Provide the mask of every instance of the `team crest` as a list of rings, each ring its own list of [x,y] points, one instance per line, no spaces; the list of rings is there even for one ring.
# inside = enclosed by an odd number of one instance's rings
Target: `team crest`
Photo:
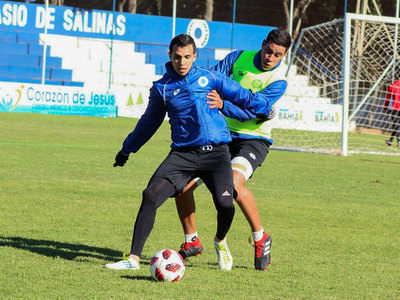
[[[262,81],[258,79],[256,79],[252,81],[252,87],[257,91],[261,90],[262,88]]]
[[[203,76],[202,76],[198,79],[198,84],[202,87],[206,87],[204,86],[208,85],[209,81],[207,77]]]

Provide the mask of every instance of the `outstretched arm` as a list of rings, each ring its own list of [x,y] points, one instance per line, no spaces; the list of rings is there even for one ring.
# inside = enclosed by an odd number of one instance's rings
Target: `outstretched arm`
[[[236,61],[240,55],[243,51],[244,50],[237,50],[228,54],[225,58],[220,61],[214,66],[210,69],[216,71],[226,76],[227,77],[229,77],[232,73],[233,66]]]
[[[166,110],[164,102],[160,93],[157,89],[153,86],[150,91],[149,102],[145,112],[139,120],[135,128],[126,138],[123,144],[122,152],[126,154],[133,153],[137,152],[155,133],[162,123],[166,114]]]
[[[206,96],[210,100],[207,102],[210,106],[210,108],[217,108],[227,117],[236,119],[242,122],[252,119],[259,118],[259,121],[256,123],[262,123],[266,121],[272,120],[275,116],[276,112],[273,106],[268,116],[262,116],[262,117],[253,114],[247,110],[241,108],[235,105],[228,101],[224,102],[218,93],[214,90]]]
[[[272,109],[272,105],[284,94],[287,85],[286,81],[282,80],[277,81],[271,84],[263,90],[254,94],[240,86],[240,84],[229,79],[224,76],[217,73],[217,85],[219,89],[218,91],[223,98],[242,109],[254,115],[262,117],[267,117]],[[225,104],[221,112],[228,116],[229,112],[225,111],[229,108],[232,109],[232,107]],[[236,118],[240,120],[240,118],[233,115],[230,117]],[[234,109],[231,113],[234,113]]]
[[[214,90],[206,96],[209,101],[207,102],[210,106],[210,108],[216,108],[220,110],[224,115],[225,116],[230,118],[234,118],[242,122],[247,120],[256,118],[256,115],[253,114],[247,110],[240,108],[240,107],[233,104],[231,102],[222,100],[222,99],[216,90]]]

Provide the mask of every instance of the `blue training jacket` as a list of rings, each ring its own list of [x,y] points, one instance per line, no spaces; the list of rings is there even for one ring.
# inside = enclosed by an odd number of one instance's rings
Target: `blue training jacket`
[[[127,154],[137,152],[153,135],[161,125],[167,112],[171,129],[172,147],[194,147],[206,145],[216,145],[230,142],[231,138],[225,118],[217,108],[210,109],[205,96],[215,88],[220,95],[234,104],[241,107],[249,112],[247,118],[243,114],[242,119],[250,119],[254,117],[253,113],[268,115],[271,109],[272,103],[268,103],[265,98],[251,92],[225,76],[217,72],[201,68],[194,64],[188,74],[182,77],[175,72],[170,61],[166,65],[167,71],[161,79],[154,82],[150,92],[148,105],[145,112],[141,117],[135,128],[124,141],[122,151]]]

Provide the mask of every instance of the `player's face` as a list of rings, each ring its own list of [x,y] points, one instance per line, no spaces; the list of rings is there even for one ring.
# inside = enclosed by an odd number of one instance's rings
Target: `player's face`
[[[196,53],[194,53],[193,45],[189,45],[184,47],[180,47],[174,44],[172,52],[169,53],[170,59],[172,63],[172,65],[177,74],[181,76],[185,76],[190,70],[193,64],[193,63],[196,59]]]
[[[262,44],[261,55],[261,66],[263,70],[268,70],[274,67],[285,57],[286,53],[286,47],[275,44],[276,43],[268,42],[268,43],[264,40]]]

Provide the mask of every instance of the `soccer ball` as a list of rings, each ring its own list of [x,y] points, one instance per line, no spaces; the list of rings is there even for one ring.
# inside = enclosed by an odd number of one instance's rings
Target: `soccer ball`
[[[167,281],[172,282],[179,281],[183,277],[185,270],[185,266],[184,261],[180,254],[173,250],[167,249],[163,249],[155,254],[151,260],[150,265],[150,271],[151,275],[155,280],[160,281]]]

